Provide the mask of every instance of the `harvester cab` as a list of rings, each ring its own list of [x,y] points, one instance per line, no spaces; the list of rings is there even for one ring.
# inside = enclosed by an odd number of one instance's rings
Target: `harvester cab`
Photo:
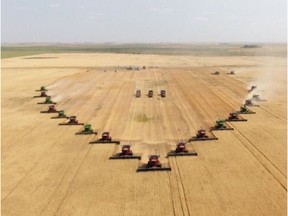
[[[160,155],[158,155],[154,154],[156,155],[151,155],[150,154],[149,159],[147,164],[143,164],[142,166],[138,167],[137,172],[148,171],[171,171],[171,168],[169,164],[168,163],[164,164],[161,163],[159,159],[160,157]]]
[[[47,93],[45,92],[47,91],[41,91],[40,97],[48,97]]]
[[[70,116],[69,119],[70,120],[66,123],[61,123],[58,125],[84,125],[84,123],[79,123],[76,116]]]
[[[64,118],[68,118],[65,113],[64,110],[60,110],[59,112],[58,110],[58,116],[54,117],[51,118],[53,119]]]
[[[172,151],[167,154],[167,157],[172,156],[197,156],[197,153],[195,151],[191,151],[191,152],[187,149],[186,144],[187,143],[182,141],[178,143],[175,150]]]
[[[131,145],[123,145],[120,153],[118,153],[110,157],[109,159],[136,159],[141,160],[141,155],[139,154],[134,154],[131,149]]]
[[[214,71],[216,72],[212,73],[212,75],[220,75],[220,72],[218,71]]]
[[[221,119],[222,120],[217,120],[215,126],[210,129],[213,130],[234,130],[234,128],[231,128],[227,123],[226,125],[226,121]]]
[[[105,143],[111,143],[120,144],[120,141],[118,140],[112,140],[112,137],[111,137],[109,132],[103,132],[101,138],[95,141],[91,141],[90,144]]]
[[[76,135],[88,135],[93,134],[97,135],[97,132],[94,132],[91,124],[85,124],[84,126],[84,130],[81,131],[76,133]]]
[[[239,114],[238,112],[232,112],[231,114],[230,112],[228,119],[225,120],[227,121],[247,121],[247,119],[242,118]]]

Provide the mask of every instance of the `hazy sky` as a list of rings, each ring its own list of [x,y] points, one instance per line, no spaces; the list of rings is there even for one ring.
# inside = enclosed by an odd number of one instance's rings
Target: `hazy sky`
[[[2,0],[2,35],[2,43],[11,42],[287,42],[287,6],[286,0]]]

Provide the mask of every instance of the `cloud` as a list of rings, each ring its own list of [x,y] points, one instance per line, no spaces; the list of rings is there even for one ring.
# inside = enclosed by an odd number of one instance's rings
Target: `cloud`
[[[216,15],[218,13],[215,11],[207,11],[203,13],[206,15]]]
[[[19,6],[15,8],[17,11],[25,11],[29,9],[27,6]]]
[[[92,13],[94,14],[91,13],[89,14],[88,19],[93,20],[103,17],[105,14],[103,13],[98,12],[100,13]]]
[[[49,6],[52,8],[58,8],[60,5],[57,3],[51,3]]]
[[[194,18],[194,20],[199,21],[207,21],[208,20],[207,17],[202,16],[198,16]]]
[[[166,13],[171,12],[174,10],[171,8],[166,7],[164,8],[153,8],[152,7],[151,12],[158,13]]]

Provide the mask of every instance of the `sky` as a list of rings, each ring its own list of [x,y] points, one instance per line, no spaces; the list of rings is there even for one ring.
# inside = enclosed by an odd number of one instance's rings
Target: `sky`
[[[286,0],[1,0],[1,39],[2,43],[48,42],[73,43],[93,42],[97,43],[108,42],[131,43],[146,43],[169,42],[175,43],[212,42],[287,42],[287,5]]]

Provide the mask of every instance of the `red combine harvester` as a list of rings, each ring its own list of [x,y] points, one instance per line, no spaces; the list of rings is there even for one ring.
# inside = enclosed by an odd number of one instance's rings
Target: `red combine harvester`
[[[91,141],[90,144],[91,144],[104,143],[102,144],[111,143],[120,144],[120,141],[116,140],[112,140],[112,137],[111,137],[109,132],[103,132],[102,135],[103,136],[99,139],[95,141]]]
[[[242,118],[239,114],[238,112],[232,112],[231,114],[230,112],[228,119],[224,120],[227,121],[247,121],[247,119]]]
[[[202,128],[198,130],[196,136],[193,137],[188,140],[188,142],[197,141],[202,141],[213,140],[217,140],[219,139],[212,134],[212,137],[210,137],[206,134],[206,130]]]
[[[54,105],[49,105],[48,110],[46,111],[42,111],[39,113],[57,113],[60,112],[56,110],[56,106]]]
[[[148,97],[151,98],[153,97],[153,90],[149,90],[148,93]]]
[[[161,90],[160,93],[161,98],[162,97],[166,97],[166,91],[165,90]]]
[[[141,97],[141,91],[139,90],[137,90],[135,95],[137,99],[138,98]]]
[[[171,166],[170,168],[169,164],[162,164],[159,159],[160,155],[151,155],[150,154],[149,159],[147,164],[143,164],[142,166],[138,167],[137,172],[152,171],[171,171]]]
[[[84,123],[79,123],[76,116],[70,116],[69,119],[70,120],[66,123],[59,123],[59,125],[84,125]]]
[[[182,142],[184,141],[177,143],[176,149],[172,151],[167,154],[167,157],[172,156],[197,156],[197,153],[194,151],[190,151],[187,149],[186,142]]]
[[[109,159],[136,159],[141,160],[141,155],[139,154],[134,154],[132,150],[131,149],[131,145],[123,145],[122,148],[121,152],[117,154],[110,157]]]
[[[246,100],[244,105],[251,107],[259,107],[259,105],[253,103],[251,99],[248,99]]]

